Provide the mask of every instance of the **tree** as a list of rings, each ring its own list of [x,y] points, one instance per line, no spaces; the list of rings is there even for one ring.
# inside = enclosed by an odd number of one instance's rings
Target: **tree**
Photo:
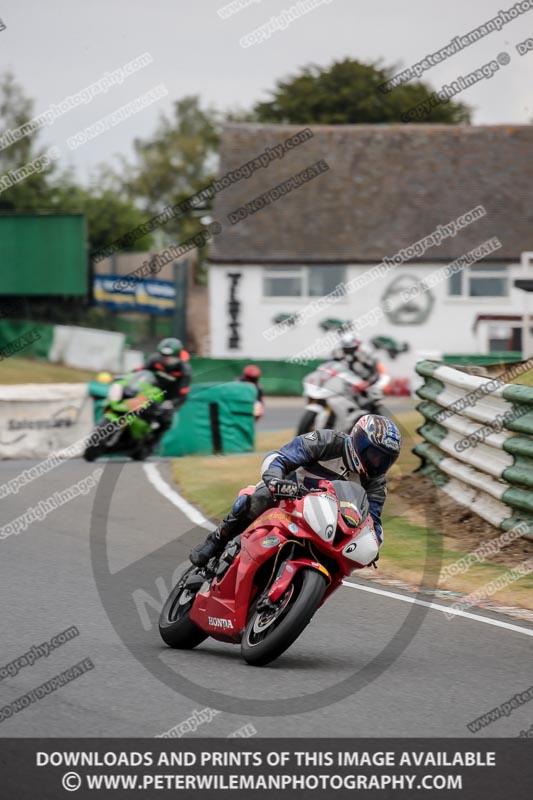
[[[201,109],[198,96],[189,96],[175,102],[172,117],[161,115],[155,134],[147,139],[134,141],[135,161],[132,165],[122,158],[122,171],[114,176],[114,185],[142,207],[147,218],[161,213],[166,206],[178,203],[188,198],[210,183],[215,173],[219,135],[219,115],[212,109]],[[167,238],[184,240],[202,228],[199,218],[208,212],[211,204],[207,202],[164,224]]]
[[[147,220],[146,216],[130,199],[121,197],[119,193],[109,187],[95,188],[84,188],[75,183],[69,173],[60,177],[51,188],[48,200],[48,208],[60,211],[81,212],[85,215],[87,222],[88,243],[89,251],[93,253],[107,247],[122,236],[136,228]],[[148,234],[130,243],[119,246],[121,251],[142,251],[151,249],[153,236]]]
[[[324,68],[314,65],[305,66],[299,74],[277,82],[270,101],[256,103],[251,116],[260,123],[323,124],[401,123],[403,114],[420,103],[429,99],[434,92],[430,86],[420,81],[403,84],[385,93],[378,88],[393,77],[398,68],[363,63],[356,60],[346,59]],[[437,105],[415,122],[428,123],[470,123],[470,108],[461,103],[450,101]]]
[[[6,188],[2,185],[0,193],[0,210],[29,210],[48,206],[49,176],[54,172],[55,163],[52,159],[48,167],[44,161],[36,165],[36,169],[21,181],[14,179],[12,184]],[[0,78],[0,117],[3,121],[2,137],[9,131],[13,131],[32,119],[34,102],[25,96],[23,89],[15,80],[11,72],[6,72]],[[37,130],[0,149],[0,178],[7,183],[12,172],[26,166],[44,155],[45,151],[36,147],[36,138],[39,134]],[[42,164],[43,170],[38,169]]]

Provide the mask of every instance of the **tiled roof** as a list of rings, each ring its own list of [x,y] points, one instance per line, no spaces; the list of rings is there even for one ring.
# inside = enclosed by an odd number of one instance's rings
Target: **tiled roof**
[[[486,126],[414,125],[366,125],[312,126],[313,137],[263,168],[215,194],[214,216],[224,227],[211,246],[210,260],[216,262],[374,262],[391,256],[477,205],[485,206],[488,215],[426,253],[423,260],[451,260],[496,235],[504,247],[492,256],[496,260],[517,260],[523,250],[533,250],[533,125]],[[237,168],[300,130],[305,126],[230,124],[223,130],[219,176]],[[232,226],[226,215],[322,158],[331,169]]]

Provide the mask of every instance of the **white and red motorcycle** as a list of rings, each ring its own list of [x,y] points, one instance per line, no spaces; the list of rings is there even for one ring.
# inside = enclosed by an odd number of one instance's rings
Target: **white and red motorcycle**
[[[305,376],[303,380],[303,394],[308,401],[297,429],[297,435],[316,430],[333,428],[349,433],[359,418],[370,413],[383,414],[380,404],[384,388],[390,383],[390,377],[380,370],[380,378],[372,385],[350,370],[342,361],[331,360],[322,364],[314,371]]]

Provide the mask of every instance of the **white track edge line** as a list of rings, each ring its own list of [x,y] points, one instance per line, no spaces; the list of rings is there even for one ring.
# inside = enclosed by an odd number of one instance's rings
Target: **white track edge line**
[[[392,598],[400,601],[418,605],[434,610],[513,631],[533,637],[533,630],[502,621],[464,611],[453,609],[452,607],[421,600],[410,596],[353,583],[349,581],[343,580],[342,585]],[[194,523],[211,531],[214,527],[201,512],[186,500],[162,478],[155,463],[145,463],[143,468],[149,481],[155,489],[174,505]]]
[[[213,531],[213,526],[201,512],[186,500],[174,489],[170,487],[160,474],[155,463],[147,463],[142,465],[148,480],[156,490],[178,508],[182,513],[186,515],[193,524],[200,526],[210,531]]]
[[[533,629],[525,628],[517,625],[464,611],[448,606],[421,600],[410,596],[353,583],[349,581],[344,580],[342,585],[347,586],[360,590],[378,594],[402,601],[422,606],[436,611],[440,611],[444,613],[469,619],[514,631],[522,633],[529,636],[533,636]]]

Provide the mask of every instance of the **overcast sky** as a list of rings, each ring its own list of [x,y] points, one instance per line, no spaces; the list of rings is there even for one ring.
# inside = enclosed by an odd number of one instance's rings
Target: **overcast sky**
[[[30,0],[3,0],[0,15],[6,29],[0,32],[0,68],[12,70],[40,112],[145,52],[152,54],[153,62],[107,92],[65,114],[42,130],[40,143],[60,146],[62,166],[73,165],[80,180],[86,181],[97,163],[114,163],[115,153],[130,155],[133,138],[149,135],[154,129],[160,112],[170,110],[173,101],[188,94],[199,94],[204,101],[222,109],[251,106],[252,102],[266,98],[276,79],[293,73],[308,62],[324,66],[346,57],[369,61],[381,59],[387,64],[398,63],[406,67],[495,16],[499,10],[511,8],[513,0],[333,0],[326,2],[293,22],[286,30],[274,32],[269,40],[243,49],[239,39],[291,6],[291,0],[259,0],[226,20],[216,13],[228,0]],[[533,51],[519,57],[515,46],[533,34],[533,9],[424,73],[423,77],[436,89],[494,59],[498,54],[507,53],[512,59],[489,80],[484,80],[462,93],[460,99],[474,107],[474,124],[527,123],[533,118]],[[71,152],[65,139],[163,82],[169,94],[122,123]]]

